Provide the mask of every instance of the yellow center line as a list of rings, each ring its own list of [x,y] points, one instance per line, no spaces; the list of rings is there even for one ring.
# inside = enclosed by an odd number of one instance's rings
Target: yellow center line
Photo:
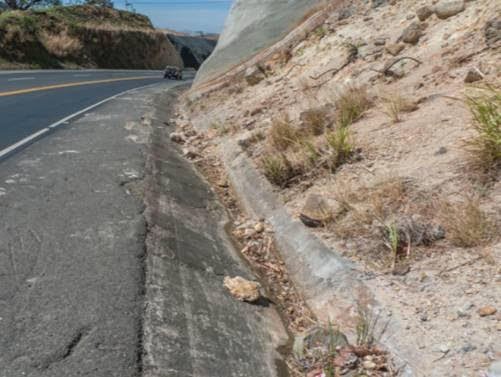
[[[74,82],[62,84],[58,84],[45,86],[35,87],[17,90],[4,92],[0,92],[0,97],[18,95],[23,94],[40,91],[79,86],[113,82],[124,81],[138,80],[147,79],[157,79],[160,77],[150,76],[138,76],[136,77],[120,78],[89,81]]]

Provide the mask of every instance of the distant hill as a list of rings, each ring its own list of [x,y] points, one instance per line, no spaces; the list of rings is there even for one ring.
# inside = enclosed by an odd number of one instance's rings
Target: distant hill
[[[5,68],[23,67],[28,68],[75,68],[80,67],[99,68],[161,69],[167,65],[182,66],[182,61],[179,54],[163,32],[155,30],[148,17],[126,11],[85,5],[57,7],[44,10],[14,11],[5,11],[0,14],[0,67]]]

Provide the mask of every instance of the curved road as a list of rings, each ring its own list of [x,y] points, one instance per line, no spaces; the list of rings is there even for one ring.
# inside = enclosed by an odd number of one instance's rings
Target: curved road
[[[11,146],[70,115],[117,94],[132,89],[156,83],[163,80],[162,71],[92,70],[80,70],[78,71],[8,71],[0,72],[0,158],[2,158],[2,152]]]

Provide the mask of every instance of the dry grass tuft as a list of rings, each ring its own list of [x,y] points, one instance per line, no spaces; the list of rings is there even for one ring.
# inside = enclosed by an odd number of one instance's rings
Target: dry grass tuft
[[[477,134],[475,138],[469,142],[469,149],[472,155],[472,166],[475,172],[485,178],[497,178],[501,165],[501,90],[490,86],[482,88],[478,88],[478,93],[474,96],[468,96],[467,103],[473,116],[473,126]]]
[[[470,197],[466,197],[463,201],[457,203],[445,202],[441,202],[440,214],[441,220],[447,232],[447,237],[455,246],[464,247],[469,247],[480,246],[488,243],[492,238],[496,228],[494,222],[490,220],[487,214],[481,210],[478,199]]]
[[[269,181],[271,183],[280,187],[286,187],[289,183],[290,179],[294,177],[295,173],[289,160],[282,154],[277,156],[272,154],[264,156],[261,160],[261,163],[266,177]]]
[[[51,34],[45,31],[40,34],[40,39],[42,43],[48,52],[54,55],[59,58],[63,58],[74,55],[79,53],[82,48],[82,44],[78,38],[68,35],[67,31],[63,31],[58,34]]]
[[[314,136],[318,136],[323,134],[330,125],[331,121],[329,115],[329,110],[326,108],[313,108],[302,113],[301,118],[303,129],[308,133]]]
[[[299,132],[297,128],[293,126],[287,115],[286,117],[274,119],[271,126],[269,134],[269,140],[272,147],[279,151],[284,151],[293,145],[298,142]]]
[[[414,102],[404,97],[399,94],[394,94],[392,95],[386,95],[381,97],[381,102],[383,109],[384,113],[390,118],[393,123],[397,123],[401,121],[401,114],[415,111],[418,109],[418,105]]]
[[[373,104],[365,87],[348,86],[335,100],[335,107],[337,112],[336,121],[338,127],[343,128],[347,127],[362,117],[362,116]]]
[[[331,171],[334,171],[340,166],[348,161],[352,155],[354,151],[354,145],[348,128],[337,128],[336,130],[326,135],[326,141],[330,151],[330,157],[327,163]]]
[[[347,238],[359,236],[366,236],[371,234],[373,226],[380,226],[385,227],[401,211],[408,199],[410,188],[409,183],[400,177],[389,177],[378,181],[374,185],[368,186],[363,185],[357,186],[349,183],[338,185],[335,194],[335,198],[341,206],[344,216],[337,222],[334,230],[337,235],[343,238]]]
[[[216,131],[217,136],[221,137],[229,134],[233,134],[237,132],[239,130],[237,125],[232,123],[233,124],[225,123],[213,122],[210,126],[210,128]]]

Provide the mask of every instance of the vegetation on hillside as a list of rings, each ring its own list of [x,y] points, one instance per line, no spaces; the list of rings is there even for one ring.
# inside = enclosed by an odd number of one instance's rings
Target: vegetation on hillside
[[[43,9],[34,9],[26,11],[8,10],[0,14],[0,67],[19,66],[38,68],[91,67],[108,68],[147,68],[158,69],[163,68],[166,64],[181,65],[181,61],[173,46],[161,32],[156,31],[146,16],[102,6],[78,5],[79,6],[54,7]]]

